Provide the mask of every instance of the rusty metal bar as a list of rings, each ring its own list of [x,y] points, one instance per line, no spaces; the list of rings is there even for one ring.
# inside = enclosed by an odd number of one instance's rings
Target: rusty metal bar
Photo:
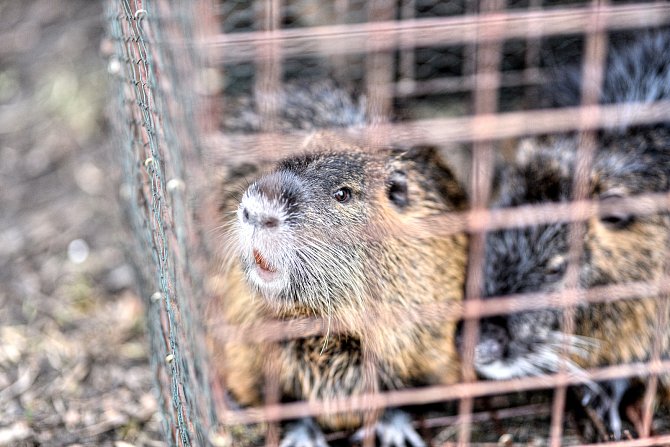
[[[261,119],[261,129],[267,133],[275,130],[279,111],[277,95],[281,86],[283,49],[275,37],[281,27],[281,7],[280,0],[258,0],[253,3],[256,8],[256,22],[260,24],[261,32],[269,38],[256,41],[255,61],[257,69],[256,73],[254,94]],[[263,397],[266,408],[270,408],[280,402],[281,394],[278,374],[276,374],[278,361],[277,354],[271,349],[266,360],[263,373],[264,381]],[[280,428],[276,422],[269,421],[266,431],[265,442],[268,447],[277,447],[280,440]],[[272,141],[266,138],[264,144],[271,145]]]
[[[375,122],[387,121],[391,114],[392,104],[394,96],[394,60],[393,49],[397,46],[395,42],[391,52],[386,49],[388,36],[379,29],[373,29],[365,48],[366,52],[365,70],[368,116]],[[394,1],[384,0],[370,0],[367,5],[368,9],[368,23],[386,23],[394,18],[396,10]],[[382,141],[385,136],[382,132],[376,136],[375,141]]]
[[[362,24],[338,25],[282,30],[271,35],[264,32],[250,32],[222,34],[211,39],[206,45],[216,62],[237,62],[256,59],[259,43],[272,41],[281,46],[284,56],[359,53],[366,48],[369,41],[374,37],[376,51],[388,51],[402,49],[406,46],[440,46],[478,41],[479,42],[521,38],[584,33],[590,29],[589,20],[593,13],[592,9],[575,8],[540,11],[522,11],[500,12],[464,16],[398,21],[375,22]],[[670,22],[670,4],[648,3],[635,5],[601,6],[596,10],[607,24],[607,30],[617,30],[664,25]]]
[[[520,206],[508,208],[475,210],[463,212],[454,212],[444,216],[434,217],[428,217],[413,223],[412,228],[405,230],[411,232],[414,237],[429,237],[449,235],[462,232],[467,230],[478,231],[520,227],[557,222],[572,222],[586,219],[594,216],[605,215],[615,210],[627,212],[641,216],[652,214],[668,210],[667,203],[670,193],[648,193],[624,198],[611,199],[604,203],[594,200],[585,200]]]
[[[547,308],[560,309],[570,306],[612,302],[629,299],[658,299],[657,296],[670,291],[670,277],[657,282],[649,282],[645,281],[594,287],[589,289],[579,289],[579,294],[575,293],[577,289],[569,289],[558,292],[517,294],[486,298],[474,297],[461,304],[424,305],[414,318],[421,319],[428,318],[441,318],[446,320],[479,318]],[[222,341],[248,341],[254,343],[271,342],[306,336],[322,335],[329,331],[334,334],[341,333],[344,329],[335,323],[316,318],[306,318],[288,322],[277,320],[268,320],[251,327],[240,328],[223,322],[210,322],[208,327],[214,337]]]
[[[409,122],[375,124],[359,130],[361,136],[368,132],[383,132],[389,136],[389,140],[399,145],[410,144],[429,144],[438,145],[455,142],[495,140],[551,133],[558,133],[581,129],[613,128],[625,124],[638,124],[658,122],[670,116],[670,101],[661,101],[651,104],[600,105],[555,109],[546,109],[463,117],[428,119]],[[305,139],[306,134],[289,134],[271,133],[226,135],[219,133],[208,137],[205,142],[207,146],[205,157],[210,163],[235,163],[245,161],[254,156],[258,160],[278,159],[304,151],[302,144]],[[267,141],[271,142],[272,151],[267,150]],[[236,151],[232,148],[244,148],[244,151]]]
[[[592,13],[587,30],[585,49],[582,61],[581,107],[593,106],[599,103],[601,86],[603,82],[606,59],[607,38],[603,31],[606,21],[600,14],[600,7],[606,6],[606,0],[592,0],[589,9]],[[573,182],[574,200],[583,200],[588,198],[591,177],[590,173],[597,146],[596,136],[593,129],[580,127],[577,157]],[[579,289],[580,262],[583,253],[584,227],[574,222],[570,224],[568,236],[569,251],[568,258],[572,261],[568,264],[565,279],[568,288],[573,289],[578,298],[581,293]],[[550,432],[550,447],[560,447],[563,434],[563,417],[565,409],[567,386],[563,385],[555,387]],[[575,323],[575,306],[568,306],[563,309],[561,325],[564,333],[573,335]],[[566,362],[561,362],[559,375],[567,374]],[[562,348],[563,355],[568,355],[569,351],[568,343],[564,342]],[[580,121],[583,125],[594,117],[582,115]]]
[[[497,408],[486,411],[476,412],[472,413],[472,422],[486,422],[491,421],[494,417],[497,419],[507,419],[511,418],[549,415],[551,410],[548,404],[531,404],[521,406]],[[437,416],[425,419],[421,421],[414,421],[412,426],[417,427],[433,428],[449,426],[458,423],[459,416]],[[344,432],[334,432],[326,435],[326,440],[329,441],[337,440],[346,438],[348,433]],[[470,443],[471,446],[477,445],[481,445],[481,443]],[[454,442],[440,445],[455,445]],[[497,443],[492,445],[499,447]]]
[[[475,85],[473,103],[475,117],[497,113],[498,105],[502,43],[499,39],[489,41],[477,39],[475,58]],[[471,174],[471,208],[475,211],[486,209],[490,200],[494,165],[494,143],[490,140],[476,140],[473,146],[473,160]],[[486,236],[484,231],[470,233],[467,275],[465,287],[465,302],[481,295],[485,257],[485,246]],[[464,348],[462,358],[462,379],[465,383],[477,380],[474,368],[474,350],[478,341],[479,321],[478,317],[474,319],[466,319],[464,325]],[[459,401],[459,423],[458,444],[463,447],[470,441],[473,406],[474,402],[472,396]],[[494,14],[502,12],[506,5],[506,0],[488,0],[481,2],[481,14]],[[494,35],[501,35],[501,29],[478,29],[478,34],[490,33]],[[486,224],[485,218],[481,223]],[[500,27],[499,23],[495,26]]]
[[[408,91],[413,90],[417,81],[415,77],[415,65],[416,61],[414,49],[416,46],[411,36],[406,36],[407,41],[399,47],[404,48],[399,53],[398,69],[400,81],[394,90],[398,95],[403,91]],[[399,13],[402,22],[415,19],[416,0],[400,0]]]
[[[579,444],[571,447],[637,447],[660,446],[666,446],[670,441],[670,435],[663,435],[661,436],[654,436],[650,438],[630,440],[624,441],[593,444]],[[500,444],[496,443],[471,443],[470,447],[500,447]],[[457,445],[454,443],[445,443],[440,446],[443,447],[453,447]]]
[[[226,425],[256,423],[269,420],[286,420],[334,412],[341,412],[411,405],[418,405],[450,400],[532,390],[553,388],[557,386],[579,385],[594,381],[602,381],[616,378],[641,377],[670,371],[670,360],[660,362],[641,362],[597,368],[585,370],[584,374],[579,376],[560,374],[545,375],[498,381],[480,381],[469,383],[397,390],[380,393],[358,395],[330,401],[302,401],[228,412],[222,415]]]
[[[469,91],[473,89],[475,84],[475,75],[466,75],[464,76],[440,77],[424,80],[417,80],[409,81],[403,78],[394,85],[395,97],[405,97]],[[540,84],[544,82],[548,76],[543,69],[535,68],[529,68],[524,70],[514,71],[506,71],[500,73],[500,87],[515,87]],[[480,76],[486,76],[481,73]]]

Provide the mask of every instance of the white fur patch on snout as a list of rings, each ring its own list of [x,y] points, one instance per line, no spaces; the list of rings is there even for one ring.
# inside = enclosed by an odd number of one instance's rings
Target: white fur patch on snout
[[[273,296],[281,294],[289,285],[289,273],[291,266],[291,248],[294,244],[290,230],[285,224],[287,215],[284,204],[277,200],[271,200],[260,193],[253,191],[252,187],[244,194],[237,212],[238,229],[237,234],[241,257],[249,283],[264,295]],[[254,251],[261,256],[267,267],[271,268],[273,274],[266,274],[258,264]],[[276,222],[270,226],[263,223],[272,218]]]
[[[244,195],[238,209],[238,219],[241,224],[255,226],[263,229],[263,222],[273,218],[277,223],[277,228],[282,226],[286,220],[287,216],[285,204],[281,201],[274,199],[268,199],[265,195],[249,190]],[[245,211],[249,217],[245,218]]]

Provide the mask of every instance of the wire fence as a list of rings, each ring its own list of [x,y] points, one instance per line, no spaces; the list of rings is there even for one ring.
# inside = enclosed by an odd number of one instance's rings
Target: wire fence
[[[153,364],[165,418],[165,432],[168,440],[177,445],[202,445],[214,419],[208,391],[210,381],[204,360],[202,327],[198,326],[200,300],[198,294],[202,289],[202,255],[190,257],[199,245],[198,233],[187,205],[187,194],[195,187],[199,169],[200,148],[198,142],[201,130],[193,91],[175,88],[188,78],[193,84],[199,73],[197,67],[202,65],[194,48],[194,9],[188,5],[172,5],[167,2],[108,2],[109,36],[114,41],[116,51],[109,62],[109,71],[117,81],[117,97],[113,115],[118,143],[124,165],[125,178],[120,190],[121,197],[127,205],[127,219],[135,236],[136,252],[143,293],[147,300],[147,315],[153,355]]]
[[[625,433],[618,446],[670,445],[670,428],[667,398],[655,399],[665,384],[658,378],[670,374],[667,255],[670,238],[668,185],[602,199],[592,189],[603,131],[668,123],[670,96],[662,95],[645,102],[604,102],[598,97],[607,77],[607,50],[654,28],[668,34],[670,7],[666,2],[495,0],[442,2],[425,0],[374,1],[250,0],[224,1],[108,0],[108,33],[116,48],[108,67],[117,84],[112,115],[125,175],[119,193],[125,204],[147,311],[154,367],[169,442],[178,445],[277,445],[280,421],[337,413],[366,412],[374,422],[375,410],[449,402],[438,409],[421,407],[415,427],[435,445],[502,444],[583,445],[609,437],[600,417],[570,394],[596,382],[641,381],[640,402],[621,406],[637,433]],[[306,315],[299,318],[260,320],[249,326],[214,315],[226,306],[226,279],[220,264],[224,248],[220,199],[221,189],[241,189],[223,175],[245,164],[261,166],[304,151],[306,132],[287,131],[276,124],[282,112],[275,93],[296,81],[315,83],[330,78],[346,89],[364,95],[369,124],[357,127],[355,137],[369,148],[437,146],[463,182],[470,198],[468,209],[424,218],[401,230],[414,241],[468,234],[469,244],[463,300],[427,304],[403,317],[408,325],[437,320],[462,321],[461,379],[456,383],[364,392],[341,398],[283,402],[277,370],[265,374],[263,406],[238,406],[214,364],[226,363],[216,347],[232,342],[274,345],[301,338],[347,335],[347,324]],[[554,371],[484,381],[475,363],[476,348],[487,320],[552,309],[559,313],[562,331],[571,335],[584,326],[582,310],[619,305],[633,314],[651,308],[653,318],[645,320],[654,330],[643,355],[622,354],[620,361],[597,362],[576,372],[563,363]],[[556,224],[565,225],[565,263],[560,287],[485,291],[490,236],[496,232]],[[643,274],[583,286],[578,260],[594,255],[583,242],[594,237],[583,223],[614,216],[660,219],[661,234],[644,259],[661,259],[653,265],[661,274]],[[498,165],[511,165],[529,136],[542,146],[547,135],[578,135],[571,150],[577,154],[568,174],[569,200],[492,204],[500,199],[493,180],[499,177]],[[559,67],[580,66],[581,92],[577,103],[555,107],[543,95]],[[252,132],[228,129],[226,118],[249,106],[252,97],[261,120]],[[337,430],[326,435],[329,443],[346,443],[351,433]],[[670,158],[664,154],[656,168],[670,178]],[[667,134],[661,134],[652,144],[668,144]],[[595,436],[585,432],[584,421],[594,426]],[[276,366],[269,353],[266,368]],[[514,433],[509,443],[499,436]],[[378,237],[371,227],[364,236]],[[611,249],[604,258],[618,256]]]

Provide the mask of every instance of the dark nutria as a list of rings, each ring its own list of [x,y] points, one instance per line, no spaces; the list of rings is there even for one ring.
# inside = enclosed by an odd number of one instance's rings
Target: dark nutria
[[[569,369],[576,373],[587,367],[618,364],[649,360],[656,336],[661,336],[661,354],[666,357],[670,354],[670,331],[667,326],[659,327],[659,322],[668,320],[668,307],[663,297],[642,296],[615,302],[578,306],[576,310],[574,335],[561,333],[561,310],[545,309],[483,319],[475,352],[475,368],[484,378],[501,379],[558,371],[564,342],[569,345],[572,356],[565,360]],[[579,286],[586,289],[597,286],[644,281],[654,284],[663,276],[669,247],[670,218],[667,212],[637,215],[615,210],[581,221],[584,237],[579,261]],[[588,197],[605,205],[610,201],[642,194],[670,191],[670,121],[648,125],[630,125],[598,131],[596,138],[597,147],[588,179]],[[560,222],[492,232],[487,235],[484,295],[488,296],[565,290],[566,269],[569,262],[568,223]],[[572,200],[574,175],[580,144],[578,135],[562,135],[523,141],[516,163],[499,169],[496,208]],[[651,102],[670,98],[670,33],[647,34],[634,42],[615,46],[610,52],[602,97],[602,103]],[[601,410],[616,438],[622,436],[618,406],[629,381],[619,380],[605,384],[611,395]],[[661,380],[670,385],[668,375]]]

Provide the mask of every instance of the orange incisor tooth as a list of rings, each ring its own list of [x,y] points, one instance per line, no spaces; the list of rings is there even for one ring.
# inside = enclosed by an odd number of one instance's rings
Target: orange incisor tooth
[[[257,265],[264,270],[272,272],[275,272],[276,270],[269,266],[267,262],[263,257],[258,250],[254,249],[253,252],[254,257]]]

